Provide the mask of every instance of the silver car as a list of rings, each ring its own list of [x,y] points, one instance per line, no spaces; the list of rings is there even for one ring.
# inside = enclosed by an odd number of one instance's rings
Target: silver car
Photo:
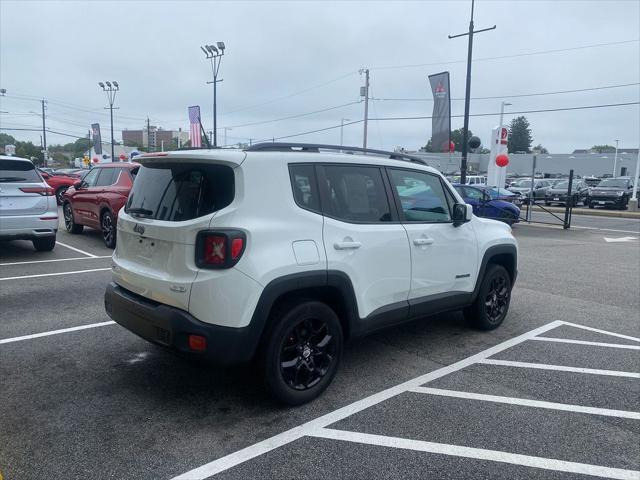
[[[41,177],[30,160],[22,158],[9,156],[0,156],[0,241],[20,239],[25,240],[31,240],[35,249],[39,251],[51,251],[55,246],[58,223],[58,213],[55,192]]]
[[[519,195],[522,203],[528,203],[531,190],[531,178],[527,179],[522,179],[512,183],[508,190]],[[544,200],[546,192],[552,185],[551,181],[542,179],[534,179],[533,184],[534,188],[533,195],[534,202],[538,200]]]

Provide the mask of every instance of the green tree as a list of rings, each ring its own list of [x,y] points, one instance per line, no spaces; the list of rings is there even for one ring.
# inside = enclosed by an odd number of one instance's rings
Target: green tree
[[[532,141],[531,128],[528,120],[524,116],[520,116],[513,119],[509,128],[508,151],[509,153],[520,152],[530,152]]]
[[[43,165],[43,155],[41,147],[34,145],[31,141],[25,142],[17,141],[15,142],[16,148],[16,156],[34,160],[34,163],[39,166]]]
[[[599,153],[614,153],[615,151],[615,147],[610,145],[595,145],[590,149],[593,151]]]
[[[5,146],[9,144],[15,145],[16,141],[14,137],[10,135],[4,133],[0,133],[0,148],[4,149]]]
[[[538,146],[533,147],[533,151],[536,151],[541,154],[547,154],[550,152],[541,144],[536,145]]]

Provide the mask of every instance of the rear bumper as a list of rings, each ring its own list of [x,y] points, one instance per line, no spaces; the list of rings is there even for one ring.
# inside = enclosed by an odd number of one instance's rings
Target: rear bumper
[[[185,311],[141,297],[112,282],[107,287],[105,294],[105,308],[109,316],[119,324],[146,340],[182,353],[205,359],[212,362],[224,365],[240,364],[250,361],[253,356],[261,331],[251,324],[241,328],[224,327],[201,322]],[[202,351],[194,351],[189,348],[188,337],[192,334],[206,337],[206,349]]]
[[[57,213],[47,212],[37,216],[6,216],[0,217],[0,240],[30,240],[35,238],[55,236],[58,229],[58,218]],[[43,221],[41,217],[51,218]]]

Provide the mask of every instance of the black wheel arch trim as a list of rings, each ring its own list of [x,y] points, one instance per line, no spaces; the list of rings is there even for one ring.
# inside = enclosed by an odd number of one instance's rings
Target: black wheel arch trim
[[[484,253],[478,273],[475,287],[472,296],[472,302],[477,298],[487,267],[491,263],[498,263],[503,265],[507,270],[511,278],[511,285],[514,286],[517,276],[517,247],[512,244],[503,244],[489,247]],[[507,265],[504,265],[504,259],[508,259]]]

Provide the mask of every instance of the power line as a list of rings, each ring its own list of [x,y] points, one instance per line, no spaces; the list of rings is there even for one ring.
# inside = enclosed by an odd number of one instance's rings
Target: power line
[[[263,102],[257,104],[251,105],[226,112],[224,112],[224,115],[228,115],[242,111],[244,111],[260,107],[299,95],[315,89],[323,87],[336,82],[345,78],[349,77],[358,73],[357,71],[350,72],[322,83],[318,84],[312,86],[298,91],[290,94],[279,97]]]
[[[473,59],[473,63],[481,61],[489,61],[493,60],[513,58],[530,56],[573,51],[584,49],[625,44],[640,42],[640,39],[635,39],[629,40],[594,44],[559,49],[545,50],[490,57],[482,57]],[[462,63],[466,63],[466,59],[458,60],[443,62],[416,64],[398,65],[392,66],[372,67],[371,70],[385,70],[409,68],[415,68],[433,66],[438,66]]]
[[[309,112],[274,119],[263,121],[249,123],[229,126],[228,128],[239,128],[248,126],[252,126],[270,123],[274,123],[280,121],[298,118],[315,114],[325,112],[342,108],[360,103],[359,101],[355,101],[343,104]]]
[[[476,97],[471,97],[472,100],[482,100],[495,99],[516,98],[542,96],[583,92],[619,88],[640,85],[640,81],[635,83],[630,83],[578,89],[535,93],[524,94],[504,95]],[[376,101],[425,101],[432,102],[433,98],[426,98],[377,98]],[[464,100],[464,98],[451,98],[452,101],[459,101]]]
[[[627,103],[606,104],[559,108],[551,109],[528,110],[509,112],[509,114],[526,114],[551,112],[568,111],[590,109],[627,106],[640,104],[640,102],[625,102]],[[280,140],[302,136],[314,133],[322,132],[342,127],[338,124],[323,128],[279,137],[271,137],[257,142],[267,142],[273,140]],[[392,117],[370,118],[371,121],[415,120],[419,120],[432,119],[432,116],[415,116],[411,117]],[[469,114],[473,117],[492,116],[498,116],[501,114],[499,113],[487,113]],[[356,120],[344,124],[345,126],[355,124],[362,123],[364,120]],[[454,118],[464,117],[460,114],[450,116]]]

